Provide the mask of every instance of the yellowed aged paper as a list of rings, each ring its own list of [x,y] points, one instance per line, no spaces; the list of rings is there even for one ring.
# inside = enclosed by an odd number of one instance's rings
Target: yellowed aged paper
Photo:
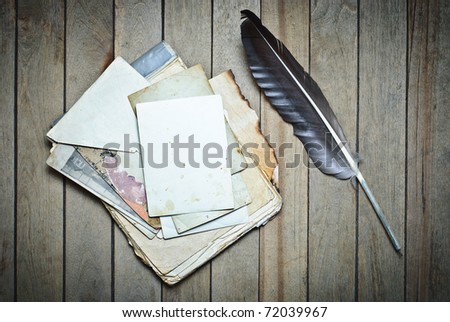
[[[56,144],[52,147],[50,155],[47,160],[47,164],[62,174],[90,192],[102,200],[123,213],[124,217],[140,230],[147,238],[152,238],[156,236],[157,231],[151,227],[140,217],[135,213],[100,175],[81,155],[73,146],[60,144]]]
[[[252,144],[248,146],[248,152],[256,155],[260,167],[267,177],[276,186],[278,186],[278,165],[274,151],[263,136],[259,127],[259,121],[255,111],[250,106],[248,102],[242,95],[238,86],[235,81],[233,73],[229,70],[211,79],[210,83],[213,89],[216,94],[222,95],[225,110],[227,111],[228,120],[232,130],[242,145],[246,142]]]
[[[145,78],[152,84],[158,82],[163,79],[169,77],[182,71],[188,68],[186,66],[184,63],[181,59],[181,58],[178,57],[172,61],[167,65],[162,68],[159,69]]]
[[[77,150],[83,157],[116,192],[131,208],[135,212],[155,229],[162,228],[158,218],[149,218],[147,210],[147,203],[146,194],[142,169],[140,153],[133,153],[83,147],[78,147]]]
[[[191,98],[197,96],[206,96],[214,94],[207,77],[201,65],[196,65],[179,73],[166,78],[155,84],[141,90],[129,96],[130,104],[134,107],[138,104],[148,102],[152,102],[170,99]],[[231,164],[226,165],[231,168],[233,174],[243,170],[247,167],[246,162],[240,151],[240,147],[235,136],[227,122],[225,122],[226,127],[228,147],[227,148],[227,161]],[[219,211],[213,216],[206,212],[200,213],[190,213],[195,217],[192,223],[188,223],[189,215],[183,215],[184,226],[182,230],[187,231],[188,227],[193,228],[229,213],[231,211]],[[164,231],[165,225],[161,224]],[[167,221],[162,222],[167,224]],[[167,237],[169,234],[165,234]]]
[[[138,103],[136,107],[140,139],[140,143],[148,152],[143,154],[143,166],[147,198],[148,212],[150,217],[155,217],[217,210],[234,209],[234,203],[231,173],[226,161],[227,140],[223,106],[221,96],[217,95],[203,95],[193,97]],[[215,151],[222,151],[214,156],[214,165],[204,161],[208,155],[207,150],[213,143]],[[188,141],[198,146],[196,149],[171,149],[176,143],[185,145]]]
[[[211,95],[214,93],[208,82],[206,75],[201,65],[196,65],[187,69],[163,79],[158,82],[129,95],[128,98],[134,111],[136,111],[136,104],[141,103],[158,101],[172,99],[194,97],[194,96]]]
[[[242,172],[247,183],[253,183],[249,189],[253,202],[248,205],[249,221],[244,224],[231,227],[214,230],[167,240],[155,238],[150,240],[142,235],[131,225],[117,217],[128,233],[128,237],[131,243],[136,243],[148,259],[146,263],[153,267],[157,267],[157,271],[164,281],[170,284],[176,283],[183,277],[187,275],[202,264],[210,259],[251,229],[267,222],[281,208],[281,199],[275,190],[258,168],[252,167],[247,170]]]
[[[251,203],[251,198],[246,184],[241,173],[235,173],[232,177],[232,181],[234,201],[234,207],[233,211],[223,210],[225,211],[212,211],[204,213],[180,215],[170,217],[178,234],[187,232],[196,227],[203,225],[208,222],[212,221],[220,217],[224,217],[222,223],[223,227],[229,226],[237,223],[230,218],[227,214],[231,214],[235,210],[245,206]],[[204,229],[194,231],[197,232],[211,229],[209,226]],[[164,237],[168,236],[164,233]]]
[[[160,276],[165,283],[174,284],[181,280],[222,251],[250,230],[264,224],[272,218],[281,208],[281,198],[277,191],[267,178],[272,177],[276,163],[271,167],[269,163],[260,163],[257,167],[251,164],[242,174],[248,187],[252,202],[247,207],[249,215],[249,221],[245,224],[201,233],[168,240],[154,238],[150,240],[145,237],[131,225],[124,220],[120,213],[111,209],[112,215],[126,235],[136,254]],[[224,105],[228,115],[228,119],[232,129],[238,129],[236,136],[241,144],[266,141],[254,123],[256,115],[248,106],[235,83],[231,71],[216,77],[216,82],[228,87],[221,91],[224,101],[236,102],[237,106]],[[263,155],[261,148],[255,148],[254,152]],[[224,95],[231,96],[225,99]],[[244,109],[239,112],[239,107]]]
[[[108,146],[112,149],[122,151],[132,151],[126,147],[125,142],[138,142],[138,133],[136,119],[131,109],[127,96],[132,93],[149,85],[149,82],[124,60],[118,56],[94,83],[46,135],[53,142],[72,145],[98,148],[103,149]]]

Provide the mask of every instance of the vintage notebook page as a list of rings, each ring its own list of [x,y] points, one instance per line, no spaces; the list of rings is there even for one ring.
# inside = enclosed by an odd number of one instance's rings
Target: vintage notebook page
[[[222,101],[221,97],[216,95],[210,95],[178,99],[141,103],[136,106],[140,140],[142,146],[147,149],[147,153],[143,153],[143,164],[149,216],[154,217],[234,208],[234,202],[231,178],[231,172],[227,165],[226,155],[227,143]],[[174,142],[169,145],[174,146],[176,142],[185,144],[192,139],[198,147],[194,149],[169,148],[168,142]],[[223,152],[215,155],[212,162],[206,162],[208,155],[207,147],[214,143],[214,149]]]
[[[152,81],[152,85],[130,94],[128,98],[134,111],[135,111],[136,104],[141,103],[172,99],[208,95],[214,94],[211,88],[205,73],[201,65],[199,64],[169,76],[165,72],[163,79],[157,82]]]
[[[214,211],[195,214],[177,215],[170,217],[174,227],[169,223],[170,227],[175,230],[177,234],[167,232],[168,226],[167,221],[164,221],[164,237],[167,238],[177,237],[183,235],[183,233],[196,233],[212,229],[219,223],[224,227],[233,225],[244,222],[241,219],[237,220],[232,214],[238,209],[251,203],[251,198],[246,185],[242,177],[241,173],[235,173],[231,176],[232,180],[234,202],[234,209],[230,211],[229,210],[219,211]],[[205,224],[215,220],[221,217],[224,219],[217,222],[213,225],[207,225]],[[195,227],[199,228],[194,230]]]
[[[222,229],[228,227],[234,226],[247,223],[249,219],[248,209],[245,207],[241,207],[225,215],[219,217],[206,223],[190,229],[185,232],[179,233],[173,221],[170,217],[161,217],[161,222],[164,229],[162,229],[163,238],[167,240],[168,239],[186,236],[205,232],[218,229]]]
[[[245,206],[251,203],[251,198],[246,184],[241,173],[237,173],[232,176],[232,181],[234,201],[234,208],[232,211],[224,210],[224,213],[217,211],[203,213],[171,216],[168,218],[161,218],[164,238],[171,238],[205,231],[234,225],[243,223],[248,220],[248,216],[244,217],[244,212],[240,212],[238,216],[235,212]]]
[[[128,142],[139,142],[136,120],[127,98],[128,95],[149,85],[149,82],[124,60],[118,56],[94,83],[47,134],[48,138],[54,142],[80,146],[85,146],[103,149],[107,147],[116,150],[125,150],[124,143],[127,137]]]
[[[228,144],[227,159],[228,165],[231,169],[234,201],[235,199],[235,205],[234,209],[238,209],[250,203],[251,199],[249,195],[248,190],[239,173],[247,167],[247,164],[236,138],[229,127],[228,121],[226,122],[227,130],[227,140]],[[171,217],[177,233],[181,234],[191,229],[202,225],[218,218],[224,216],[233,211],[221,211],[173,216]],[[239,223],[235,220],[233,221],[230,217],[219,222],[225,227]],[[195,233],[208,230],[215,226],[205,226],[189,233]],[[173,233],[169,234],[167,231],[164,235],[165,237],[174,235]]]

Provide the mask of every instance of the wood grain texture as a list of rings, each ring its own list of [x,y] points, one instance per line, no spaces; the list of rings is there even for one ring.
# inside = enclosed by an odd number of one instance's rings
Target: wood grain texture
[[[283,206],[281,211],[274,219],[261,229],[260,262],[260,301],[307,301],[307,295],[308,213],[308,169],[305,164],[306,154],[300,142],[293,134],[292,126],[283,122],[277,112],[273,109],[268,101],[263,96],[261,115],[261,127],[264,134],[270,136],[270,142],[277,152],[279,167],[279,187],[283,200]],[[309,1],[263,1],[261,16],[264,24],[277,38],[281,40],[298,61],[308,70],[309,35]]]
[[[450,173],[449,158],[450,152],[448,119],[450,120],[448,90],[450,82],[450,22],[450,4],[445,1],[409,1],[408,6],[408,101],[407,190],[407,212],[406,301],[450,301],[450,264],[449,260],[450,244],[450,236],[448,232],[450,225],[449,208],[450,184],[448,175],[442,175]]]
[[[211,38],[212,40],[211,28],[212,21],[211,14],[211,2],[205,0],[193,2],[173,0],[175,1],[165,1],[164,12],[164,33],[163,37],[174,49],[180,56],[188,67],[198,64],[202,65],[208,77],[211,77]],[[172,287],[164,285],[162,297],[164,301],[210,301],[210,264],[206,264],[193,275],[183,282]]]
[[[309,202],[309,300],[316,301],[320,300],[331,301],[350,301],[355,299],[355,255],[356,227],[355,223],[356,207],[356,192],[349,181],[342,181],[332,177],[324,175],[318,170],[312,167],[310,171]],[[357,115],[357,1],[313,1],[311,9],[311,32],[310,67],[311,75],[320,86],[341,125],[353,151],[355,151]]]
[[[17,262],[17,301],[61,301],[63,294],[63,187],[61,177],[48,168],[45,163],[50,146],[45,138],[50,122],[63,113],[64,41],[64,3],[60,1],[19,1],[18,6],[17,107]]]
[[[177,284],[173,286],[163,285],[162,297],[162,301],[169,302],[183,302],[187,301],[192,302],[206,302],[210,301],[210,264],[208,263],[201,267],[191,275],[184,280]]]
[[[126,60],[131,62],[147,51],[151,47],[161,41],[162,33],[162,10],[161,1],[148,0],[142,1],[127,1],[121,0],[115,2],[115,56],[121,56]],[[114,230],[115,239],[114,248],[115,257],[114,258],[114,289],[114,301],[157,301],[161,300],[161,293],[162,283],[159,277],[140,261],[133,251],[121,230],[116,226]]]
[[[245,59],[245,55],[240,35],[241,10],[248,9],[259,14],[260,10],[260,6],[259,1],[255,0],[235,1],[219,1],[213,1],[213,39],[212,43],[213,47],[212,58],[212,76],[215,76],[229,69],[233,71],[237,83],[240,87],[241,91],[250,104],[250,106],[256,110],[258,115],[260,111],[260,95],[259,90],[256,84],[253,80]]]
[[[112,296],[111,280],[112,272],[111,263],[112,257],[111,232],[112,226],[111,219],[98,199],[74,183],[67,180],[66,191],[66,292],[66,301],[110,301]],[[113,19],[113,2],[109,0],[100,1],[67,1],[66,44],[66,109],[69,109],[94,82],[111,62],[113,57]]]
[[[360,168],[373,192],[378,200],[400,243],[404,246],[405,186],[405,147],[406,117],[405,113],[406,81],[406,2],[393,0],[380,2],[368,1],[360,1],[360,59],[359,66],[360,70],[359,97],[360,104],[359,133],[359,149],[362,160]],[[359,245],[358,254],[359,262],[358,283],[359,301],[399,301],[404,299],[404,257],[397,255],[367,199],[363,192],[360,192],[359,207]]]
[[[241,87],[241,91],[246,98],[253,101],[252,107],[259,112],[259,92],[252,82],[245,60],[240,35],[240,11],[246,8],[259,12],[259,4],[255,1],[214,1],[213,6],[213,34],[212,47],[213,54],[212,69],[215,76],[228,69],[237,73],[236,80]],[[258,231],[254,230],[225,251],[211,262],[211,300],[216,301],[256,301],[258,297],[258,262],[259,240]]]
[[[163,39],[167,41],[181,57],[188,67],[201,63],[207,75],[211,77],[211,46],[212,34],[211,30],[212,18],[211,14],[212,6],[211,1],[203,0],[199,0],[194,2],[178,0],[164,1],[164,29]]]
[[[0,226],[0,300],[37,301],[84,300],[97,301],[255,301],[339,300],[382,301],[450,301],[450,219],[449,144],[450,4],[445,0],[331,1],[270,1],[266,0],[220,1],[103,0],[96,2],[77,0],[4,0],[0,8],[0,100],[2,133],[0,159],[5,176],[0,180],[2,222]],[[280,165],[280,188],[284,198],[283,211],[263,228],[251,232],[184,281],[172,287],[165,287],[152,271],[140,263],[117,228],[112,228],[110,218],[98,201],[45,165],[51,144],[44,138],[51,122],[73,104],[118,54],[130,62],[162,39],[167,40],[189,66],[201,62],[210,77],[231,68],[243,93],[261,117],[262,130],[276,143]],[[260,93],[248,70],[240,38],[240,9],[253,10],[287,46],[321,86],[336,113],[353,147],[358,143],[362,171],[403,246],[404,257],[397,256],[362,190],[355,194],[349,183],[326,177],[311,168],[309,179],[304,165],[287,170],[287,163],[297,155],[305,156],[304,149],[292,135],[291,128],[281,121]],[[293,149],[285,148],[283,158],[280,149],[282,143],[294,143]]]
[[[14,301],[14,258],[15,240],[14,236],[15,226],[15,162],[14,160],[15,148],[15,49],[16,33],[15,35],[16,23],[16,9],[14,1],[7,1],[2,3],[0,11],[0,110],[2,117],[0,121],[1,134],[0,143],[0,163],[2,167],[3,174],[0,180],[0,189],[1,193],[0,202],[0,212],[2,215],[2,223],[0,227],[0,301]]]
[[[131,63],[152,47],[162,40],[162,14],[162,2],[159,0],[116,0],[115,3],[115,56],[121,56],[127,61]]]
[[[258,229],[248,233],[244,236],[236,243],[227,249],[212,261],[211,280],[212,278],[211,297],[211,301],[231,301],[235,302],[242,301],[258,301],[258,260],[259,242]]]

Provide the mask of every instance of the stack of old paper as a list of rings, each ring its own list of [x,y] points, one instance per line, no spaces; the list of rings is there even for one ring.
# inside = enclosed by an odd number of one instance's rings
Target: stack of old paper
[[[52,128],[46,136],[54,143],[47,164],[101,199],[115,221],[126,235],[136,254],[168,284],[176,283],[216,255],[251,229],[266,223],[281,207],[281,199],[275,187],[276,183],[277,163],[273,152],[260,132],[257,117],[241,94],[230,70],[209,80],[199,64],[188,69],[168,44],[163,42],[154,47],[131,65],[118,56],[99,78]]]

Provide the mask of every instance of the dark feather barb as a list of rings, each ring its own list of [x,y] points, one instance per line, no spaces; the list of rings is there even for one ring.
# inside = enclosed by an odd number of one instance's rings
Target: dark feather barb
[[[341,149],[346,140],[342,129],[322,92],[316,82],[305,72],[303,68],[295,59],[283,43],[274,37],[267,28],[262,25],[260,19],[250,11],[245,10],[241,12],[246,19],[241,23],[241,31],[242,39],[247,55],[249,67],[256,81],[267,97],[284,121],[293,125],[294,133],[302,142],[310,158],[317,168],[324,173],[340,179],[348,179],[356,175]],[[299,86],[303,88],[320,110],[338,137],[338,140],[334,139],[328,128],[315,109],[311,102]]]
[[[275,38],[267,28],[263,26],[259,18],[249,10],[245,10],[240,12],[244,19],[241,25],[241,35],[249,66],[255,80],[266,96],[285,122],[292,124],[294,133],[302,142],[310,158],[317,168],[324,173],[343,180],[356,177],[361,185],[391,241],[396,251],[400,252],[400,246],[391,229],[381,209],[363,176],[358,168],[357,160],[345,144],[346,140],[342,129],[328,102],[317,84],[296,60],[282,42]]]

